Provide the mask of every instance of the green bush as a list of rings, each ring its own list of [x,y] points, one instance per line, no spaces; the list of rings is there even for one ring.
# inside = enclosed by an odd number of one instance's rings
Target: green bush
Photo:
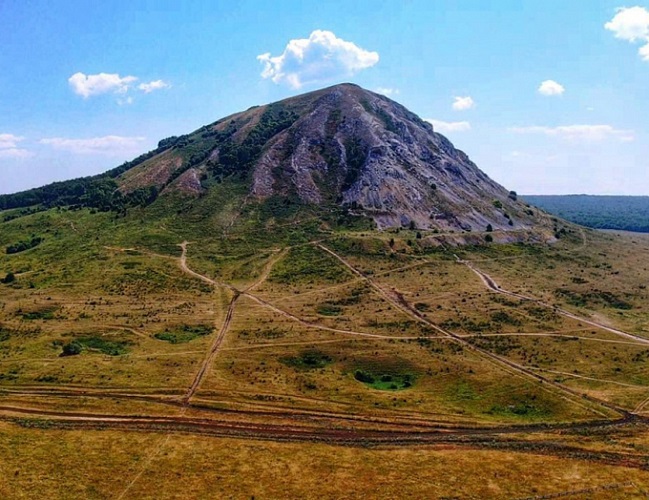
[[[75,341],[71,341],[63,345],[62,352],[61,356],[71,356],[81,354],[83,347],[80,343]]]

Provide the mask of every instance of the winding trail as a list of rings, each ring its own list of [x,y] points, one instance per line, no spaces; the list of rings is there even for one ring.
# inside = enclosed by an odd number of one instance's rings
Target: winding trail
[[[577,315],[559,307],[549,304],[539,299],[521,294],[516,292],[512,292],[501,287],[493,278],[483,271],[479,269],[470,261],[461,259],[455,254],[457,262],[465,265],[476,274],[487,288],[494,292],[527,301],[533,302],[543,307],[550,309],[563,316],[609,332],[628,339],[631,339],[642,344],[649,345],[649,339],[618,329],[603,324],[581,316]]]

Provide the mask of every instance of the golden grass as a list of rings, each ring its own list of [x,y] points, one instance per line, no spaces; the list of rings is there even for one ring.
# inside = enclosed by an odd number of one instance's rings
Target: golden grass
[[[368,449],[317,444],[275,443],[271,442],[115,431],[71,431],[28,429],[17,430],[13,425],[0,424],[0,472],[4,479],[0,484],[0,496],[7,498],[118,498],[125,492],[124,498],[473,498],[524,498],[563,493],[570,498],[645,498],[649,487],[649,472],[578,460],[492,450],[474,450],[456,446]],[[125,490],[139,473],[138,480]]]

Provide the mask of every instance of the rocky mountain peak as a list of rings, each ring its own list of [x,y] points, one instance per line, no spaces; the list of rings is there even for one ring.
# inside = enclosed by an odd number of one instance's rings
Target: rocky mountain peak
[[[248,110],[225,118],[186,136],[167,139],[169,146],[151,159],[122,175],[122,186],[126,191],[153,184],[167,192],[180,191],[188,195],[198,195],[208,188],[211,181],[223,182],[233,177],[247,183],[250,201],[262,201],[276,195],[313,205],[337,204],[374,219],[378,227],[411,226],[427,229],[453,230],[518,229],[531,227],[537,223],[516,196],[492,180],[448,140],[415,114],[393,100],[348,82]]]

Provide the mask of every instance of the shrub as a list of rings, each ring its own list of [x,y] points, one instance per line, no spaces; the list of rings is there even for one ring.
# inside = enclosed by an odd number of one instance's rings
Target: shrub
[[[83,348],[81,344],[75,341],[71,341],[63,345],[62,352],[62,356],[68,356],[77,355],[81,353]]]
[[[16,278],[13,272],[9,272],[2,281],[2,283],[8,284],[13,282],[17,279]]]
[[[375,382],[375,380],[373,376],[361,370],[357,370],[354,375],[355,379],[359,381],[364,383],[371,384]]]

